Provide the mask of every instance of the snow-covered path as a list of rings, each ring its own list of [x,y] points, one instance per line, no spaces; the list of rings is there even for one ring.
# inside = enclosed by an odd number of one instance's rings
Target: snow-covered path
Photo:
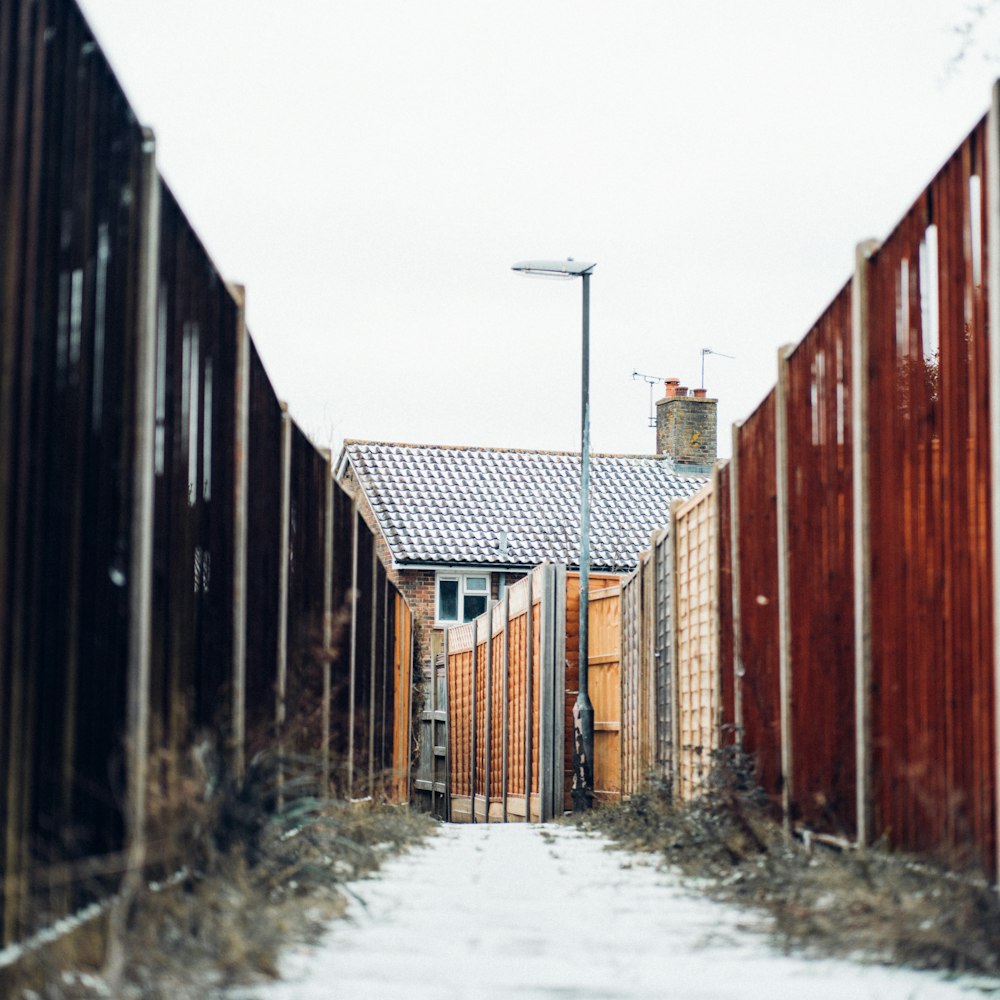
[[[720,1000],[724,998],[784,1000],[967,1000],[979,994],[930,974],[784,956],[770,948],[760,934],[749,929],[753,915],[707,900],[653,866],[651,859],[606,850],[606,842],[565,827],[513,825],[447,826],[424,846],[387,864],[378,876],[351,886],[366,905],[351,902],[349,919],[335,922],[320,946],[291,951],[282,962],[283,982],[233,992],[232,998],[263,1000],[449,1000],[453,998],[515,998],[519,1000],[653,998],[675,1000]]]

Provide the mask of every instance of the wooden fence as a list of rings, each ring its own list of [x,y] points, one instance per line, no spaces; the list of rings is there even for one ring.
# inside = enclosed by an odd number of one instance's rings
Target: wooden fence
[[[139,125],[81,14],[72,0],[11,0],[0,7],[0,523],[0,943],[20,940],[40,926],[114,892],[124,871],[173,865],[170,830],[184,804],[183,784],[193,745],[213,747],[233,778],[243,775],[256,752],[268,746],[320,755],[324,789],[407,797],[412,632],[409,609],[387,579],[362,518],[332,479],[329,454],[315,449],[279,401],[245,327],[243,289],[225,283],[157,170],[154,136]]]
[[[973,859],[995,876],[998,866],[998,604],[994,582],[1000,562],[1000,351],[990,350],[989,315],[1000,315],[1000,89],[990,114],[978,124],[884,242],[859,245],[856,272],[797,346],[780,351],[777,384],[751,416],[734,428],[732,457],[698,496],[674,509],[669,533],[655,535],[636,572],[622,584],[623,789],[628,794],[648,775],[667,778],[682,797],[695,793],[708,751],[736,737],[756,761],[757,778],[790,829],[801,826],[867,843],[884,836],[900,848]],[[674,706],[673,747],[655,748],[651,723],[663,691]],[[665,582],[652,571],[661,545],[667,553]],[[662,650],[650,639],[663,631],[673,636]]]
[[[451,628],[446,632],[449,818],[454,821],[484,822],[551,819],[569,808],[572,772],[572,709],[578,693],[579,576],[558,565],[544,563],[508,589],[504,597],[473,622]],[[613,691],[601,701],[611,681],[601,678],[601,668],[614,677],[618,649],[600,652],[601,630],[589,654],[599,685],[598,702],[604,715],[613,715],[616,707]],[[617,784],[617,764],[607,759],[614,751],[618,720],[594,714],[601,725],[604,757],[595,762],[595,770]],[[602,591],[617,584],[618,576],[591,576],[591,608],[609,598]]]

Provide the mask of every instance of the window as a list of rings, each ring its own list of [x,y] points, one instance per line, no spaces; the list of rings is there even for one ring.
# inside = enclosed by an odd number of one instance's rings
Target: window
[[[488,576],[484,574],[469,574],[457,573],[438,573],[436,585],[436,621],[443,623],[455,623],[471,621],[486,611],[489,593]]]

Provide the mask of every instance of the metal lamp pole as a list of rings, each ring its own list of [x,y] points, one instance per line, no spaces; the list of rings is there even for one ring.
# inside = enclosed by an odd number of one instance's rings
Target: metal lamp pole
[[[592,806],[593,788],[594,711],[589,695],[588,671],[589,663],[589,587],[590,565],[590,422],[589,399],[589,333],[590,277],[596,263],[568,261],[526,261],[513,265],[513,270],[530,275],[563,278],[582,277],[582,340],[581,419],[580,510],[579,632],[578,658],[579,670],[578,694],[573,709],[574,726],[572,799],[574,812],[583,812]]]
[[[589,614],[590,536],[590,421],[589,398],[589,294],[590,271],[582,273],[582,366],[581,389],[580,544],[579,592],[579,689],[573,712],[574,726],[574,739],[572,796],[574,813],[588,810],[592,804],[593,788],[594,710],[589,695]]]

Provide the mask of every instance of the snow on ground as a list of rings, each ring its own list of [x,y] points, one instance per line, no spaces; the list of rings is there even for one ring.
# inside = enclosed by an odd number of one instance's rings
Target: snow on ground
[[[772,948],[755,924],[755,915],[703,898],[672,874],[657,869],[651,858],[607,850],[607,841],[565,827],[512,825],[448,826],[423,846],[388,863],[379,875],[350,886],[363,903],[351,901],[348,919],[335,922],[319,946],[294,948],[282,960],[283,981],[231,992],[231,1000],[277,1000],[511,998],[520,1000],[652,998],[671,1000],[754,1000],[967,1000],[980,995],[971,982],[947,981],[934,974],[785,955]]]

